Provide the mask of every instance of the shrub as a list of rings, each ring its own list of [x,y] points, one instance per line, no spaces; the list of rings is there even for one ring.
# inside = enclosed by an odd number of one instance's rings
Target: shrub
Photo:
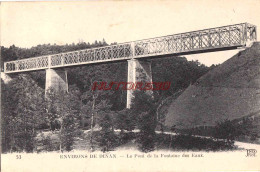
[[[33,152],[36,146],[34,136],[35,138],[35,134],[32,130],[28,129],[27,131],[22,130],[15,133],[14,136],[14,143],[12,149],[13,151],[17,151],[19,152],[24,151],[29,152]]]
[[[219,141],[221,140],[216,141],[211,139],[205,138],[196,137],[188,135],[180,135],[172,136],[172,140],[170,137],[170,135],[164,134],[160,134],[155,137],[157,137],[156,140],[157,140],[156,145],[157,148],[168,149],[187,150],[191,150],[196,151],[200,150],[209,151],[230,150],[235,148],[234,144],[231,142]]]
[[[72,148],[76,134],[77,134],[77,128],[76,130],[75,120],[73,116],[71,115],[69,115],[65,117],[62,124],[63,124],[62,141],[62,148],[63,148],[67,151],[71,151],[72,149]]]
[[[136,138],[136,134],[132,132],[127,133],[121,132],[119,135],[119,145],[125,144],[130,141]]]
[[[143,112],[139,117],[138,124],[139,130],[140,128],[140,133],[138,133],[138,138],[137,140],[139,144],[138,145],[140,150],[144,152],[148,152],[154,150],[155,140],[155,129],[156,125],[155,124],[155,119],[153,118],[153,114]]]
[[[214,137],[221,139],[225,139],[229,142],[233,142],[234,140],[240,136],[245,135],[250,135],[251,133],[251,129],[253,128],[252,123],[250,120],[245,118],[246,119],[242,119],[242,121],[238,122],[231,121],[229,120],[225,120],[217,123],[216,127],[215,128]]]
[[[100,135],[97,139],[97,140],[99,144],[102,148],[102,151],[108,151],[115,147],[116,146],[118,142],[117,139],[118,139],[114,132],[113,127],[113,121],[111,116],[112,116],[111,112],[102,112],[101,114],[100,112],[99,124],[101,128]]]
[[[55,151],[59,149],[59,145],[56,141],[56,144],[55,142],[51,140],[50,134],[46,136],[45,137],[43,133],[41,133],[40,136],[39,141],[40,139],[40,144],[39,142],[41,149],[37,151]]]
[[[132,106],[131,113],[136,115],[137,121],[137,126],[140,130],[140,133],[138,134],[138,138],[137,140],[139,144],[138,145],[139,149],[144,152],[148,152],[154,150],[155,140],[156,117],[156,106],[152,96],[142,91],[135,91],[134,93],[134,97]]]
[[[115,120],[115,127],[119,129],[123,132],[123,130],[131,131],[135,128],[136,124],[136,118],[135,114],[131,113],[132,112],[128,109],[124,109],[122,110],[117,112]]]

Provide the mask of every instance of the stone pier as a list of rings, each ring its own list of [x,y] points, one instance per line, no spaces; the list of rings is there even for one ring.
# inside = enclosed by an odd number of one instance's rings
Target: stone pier
[[[62,69],[58,70],[50,69],[46,69],[46,73],[45,90],[45,94],[47,90],[51,88],[55,90],[56,91],[67,91],[68,93],[68,86],[67,75],[67,71]]]
[[[3,80],[4,84],[8,84],[12,79],[9,75],[4,73],[5,72],[1,72],[1,79]]]
[[[143,60],[131,59],[132,60],[128,60],[128,77],[127,82],[134,82],[132,83],[142,82],[143,84],[146,82],[152,82],[152,74],[151,65],[151,61],[147,60]],[[130,109],[131,105],[133,97],[133,89],[129,90],[127,90],[127,103],[126,107]],[[152,91],[150,89],[147,93],[152,95]]]

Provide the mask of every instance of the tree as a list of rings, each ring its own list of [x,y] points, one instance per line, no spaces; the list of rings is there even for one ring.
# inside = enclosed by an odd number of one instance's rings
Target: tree
[[[240,128],[239,130],[239,126],[235,123],[227,119],[226,120],[218,122],[216,126],[215,127],[215,131],[214,136],[217,138],[222,139],[226,139],[228,143],[232,143],[236,137],[237,139],[237,137],[242,134]]]
[[[108,105],[110,101],[110,100],[114,99],[115,101],[115,95],[119,95],[113,90],[101,90],[97,89],[93,90],[92,88],[94,84],[94,83],[98,83],[103,82],[109,83],[116,80],[112,79],[116,77],[112,75],[112,71],[116,70],[117,68],[109,66],[110,65],[101,65],[97,67],[91,67],[87,69],[89,70],[85,70],[77,71],[80,69],[75,69],[79,74],[81,79],[84,86],[82,89],[83,93],[81,97],[82,106],[81,111],[82,118],[88,119],[87,120],[91,130],[90,143],[93,150],[93,129],[97,122],[98,115],[103,109],[102,105],[104,105],[103,102],[106,99],[108,99]],[[109,105],[111,111],[112,105]],[[113,72],[116,73],[118,72]]]
[[[89,120],[90,128],[91,129],[90,140],[91,149],[93,150],[94,149],[93,144],[93,132],[94,126],[100,122],[98,118],[99,118],[100,114],[103,114],[105,111],[107,114],[108,108],[109,110],[111,109],[111,105],[109,105],[108,101],[105,101],[104,98],[105,97],[110,94],[108,93],[110,92],[104,92],[104,90],[91,90],[84,92],[81,98],[82,102],[81,113],[84,117],[85,118]]]
[[[59,148],[61,152],[64,150],[71,151],[72,147],[76,133],[77,133],[78,123],[77,119],[78,119],[80,111],[80,103],[79,94],[76,90],[70,89],[68,93],[64,91],[55,91],[51,89],[47,91],[47,99],[46,104],[47,102],[47,108],[49,115],[50,121],[56,119],[60,120],[59,139]]]
[[[136,127],[136,121],[137,121],[134,114],[130,113],[133,112],[129,109],[126,108],[120,111],[117,111],[115,119],[115,126],[116,128],[121,130],[121,134],[122,132],[123,134],[124,130],[131,131]]]
[[[204,74],[209,71],[209,68],[202,64],[201,64],[197,61],[189,61],[184,57],[165,57],[167,58],[158,59],[157,58],[155,63],[152,63],[153,75],[153,82],[168,82],[172,83],[168,91],[162,90],[154,91],[158,97],[164,97],[161,99],[164,99],[168,97],[173,95],[180,90],[184,90],[186,88],[191,84],[196,83],[194,82]]]
[[[9,145],[5,143],[5,148],[7,152],[7,150],[16,151],[21,151],[32,152],[36,148],[35,139],[36,134],[36,129],[41,122],[44,111],[43,106],[44,108],[44,91],[40,88],[37,85],[28,75],[21,74],[14,78],[7,86],[7,90],[3,92],[5,98],[3,106],[4,111],[3,118],[4,125],[6,131],[3,135],[10,134],[4,139],[10,140]]]
[[[17,102],[14,97],[15,93],[15,90],[11,88],[12,83],[9,83],[7,86],[1,79],[1,128],[2,152],[4,152],[13,151],[15,146],[14,143],[14,136],[15,118],[16,114],[14,113],[15,111],[16,106]]]
[[[227,119],[223,121],[218,122],[215,128],[214,136],[217,138],[224,139],[226,139],[228,143],[233,143],[234,140],[239,138],[241,136],[251,136],[255,134],[253,122],[250,118],[245,117],[238,122],[229,120]]]
[[[99,144],[102,148],[102,151],[108,151],[115,146],[116,142],[116,138],[117,139],[114,131],[115,123],[115,116],[116,116],[115,112],[111,111],[111,105],[106,100],[102,100],[97,106],[96,108],[97,110],[97,122],[101,128],[101,130],[97,139],[99,143]]]
[[[154,148],[155,142],[155,138],[156,118],[156,108],[155,103],[151,95],[147,94],[143,91],[135,91],[134,93],[134,97],[133,101],[132,108],[131,107],[132,114],[135,114],[137,118],[137,125],[140,132],[138,137],[139,147],[142,151],[147,152],[152,151]]]

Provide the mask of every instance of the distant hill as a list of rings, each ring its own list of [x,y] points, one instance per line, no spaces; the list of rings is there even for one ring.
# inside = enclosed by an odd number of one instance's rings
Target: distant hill
[[[200,126],[214,126],[218,120],[219,121],[226,119],[234,120],[246,116],[260,116],[260,42],[256,42],[251,47],[240,52],[220,65],[211,70],[198,79],[194,84],[189,86],[180,96],[167,107],[167,111],[165,123],[168,127],[175,125],[179,128],[190,128]]]

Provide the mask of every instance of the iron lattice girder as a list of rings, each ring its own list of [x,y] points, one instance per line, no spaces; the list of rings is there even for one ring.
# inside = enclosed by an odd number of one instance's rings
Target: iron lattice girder
[[[70,52],[63,53],[19,60],[6,62],[4,64],[4,73],[11,73],[52,68],[64,67],[69,66],[103,62],[122,60],[126,60],[136,58],[158,56],[162,55],[184,53],[182,52],[190,53],[207,50],[217,51],[221,48],[235,47],[234,48],[245,46],[248,41],[257,41],[256,26],[246,23],[238,24],[202,30],[154,38],[136,41],[113,45]]]

